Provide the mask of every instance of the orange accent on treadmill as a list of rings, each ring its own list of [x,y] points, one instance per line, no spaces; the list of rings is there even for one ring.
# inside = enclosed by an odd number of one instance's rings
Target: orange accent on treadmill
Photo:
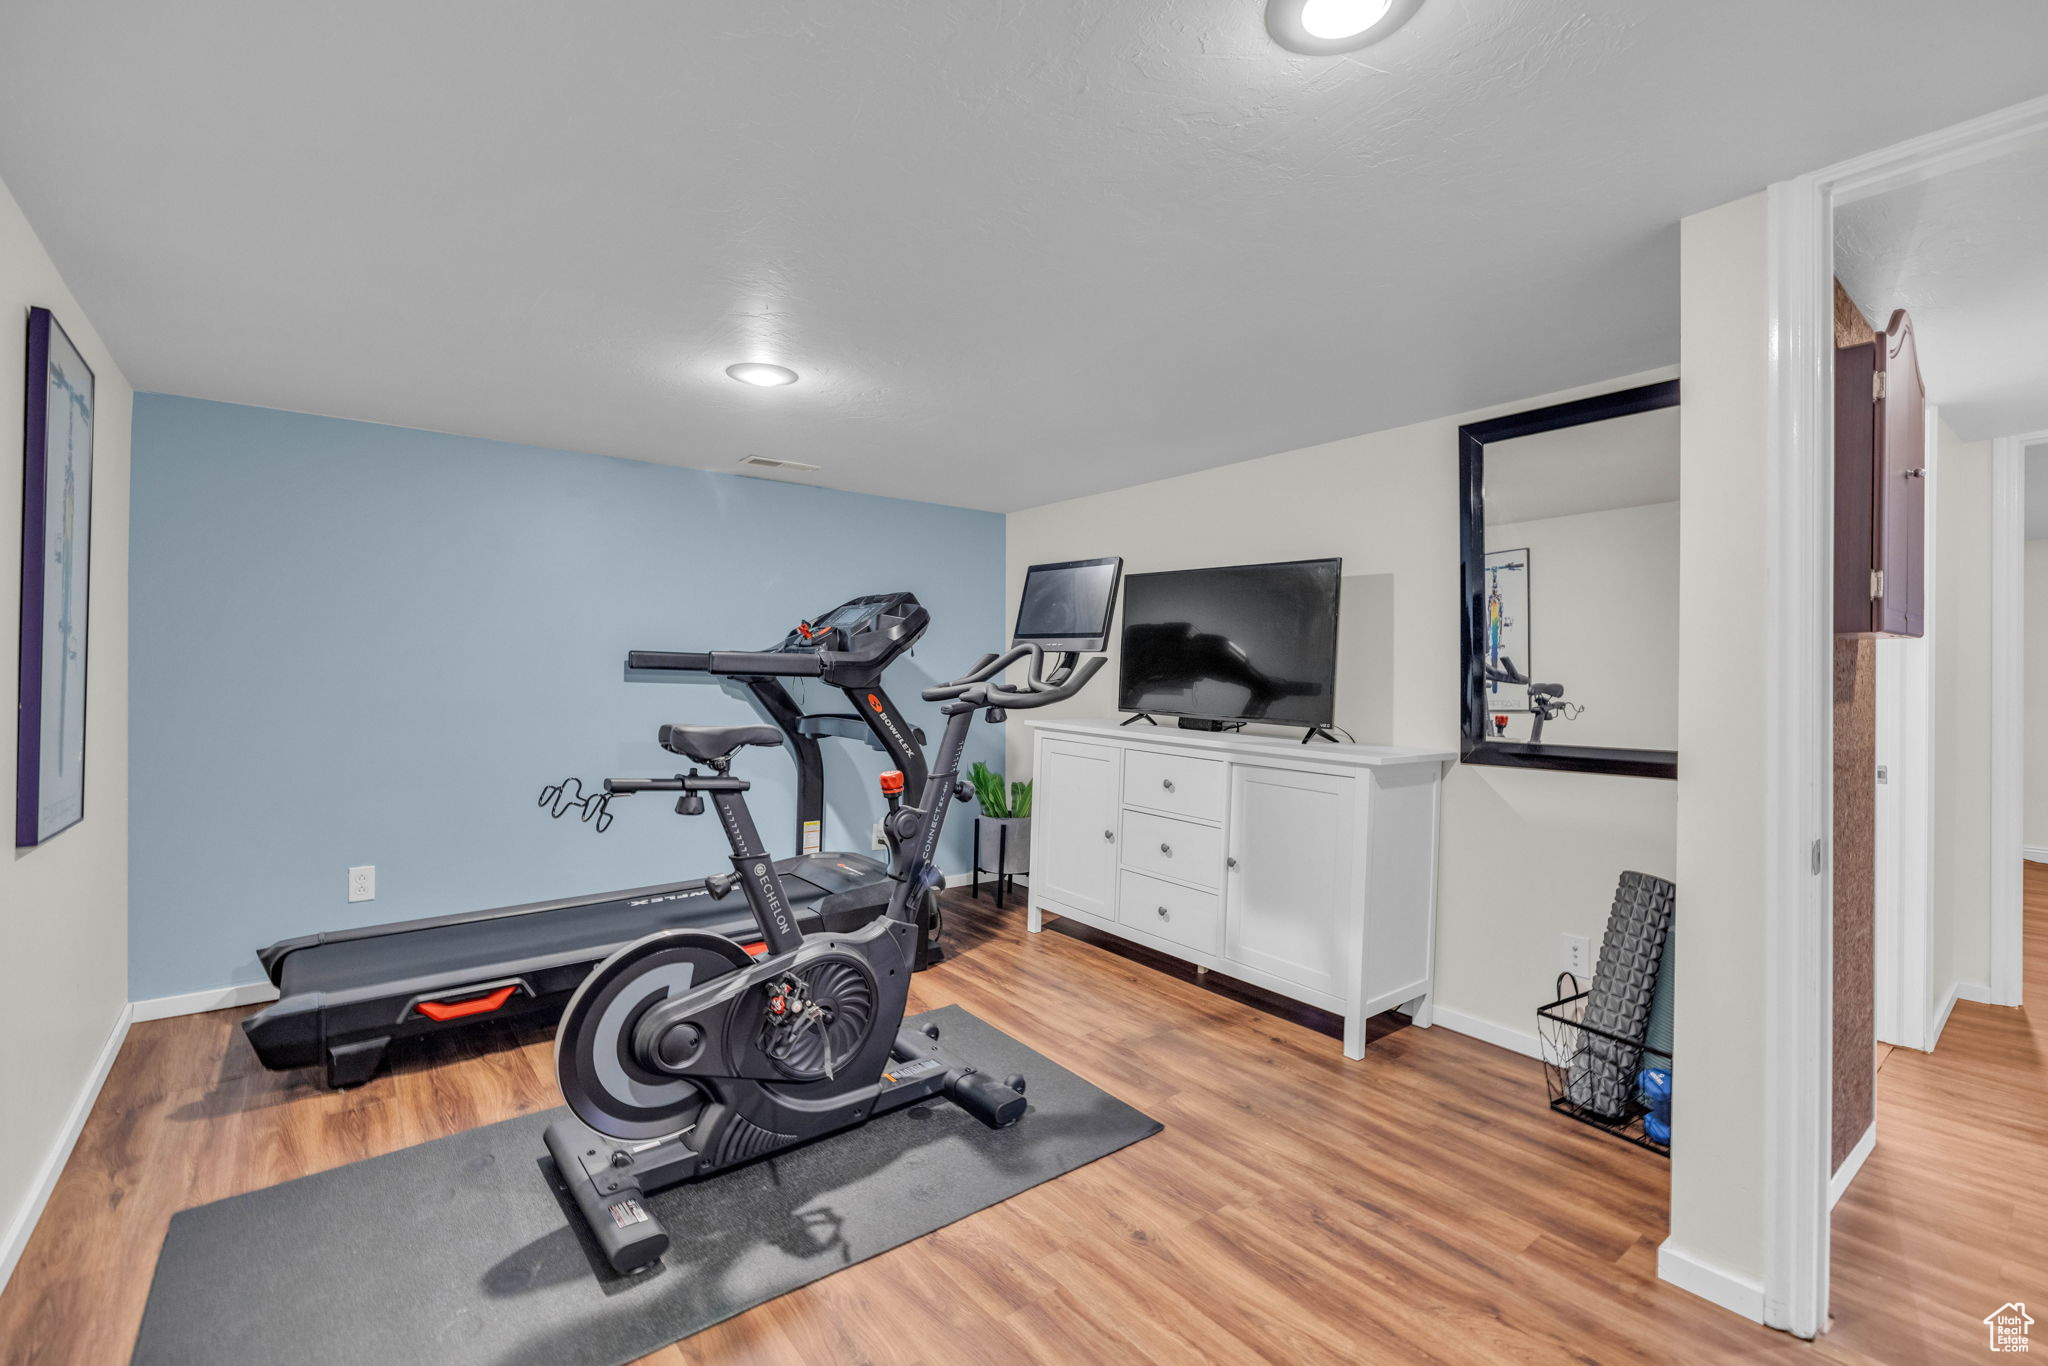
[[[766,954],[767,948],[765,941],[755,941],[741,946],[745,952],[752,956],[758,957]]]
[[[422,1001],[415,1006],[420,1014],[437,1022],[494,1012],[504,1007],[518,989],[516,985],[508,985],[471,1000],[452,1002]]]

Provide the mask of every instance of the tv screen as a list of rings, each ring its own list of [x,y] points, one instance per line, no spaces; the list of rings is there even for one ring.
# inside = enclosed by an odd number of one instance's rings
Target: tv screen
[[[1247,720],[1283,725],[1320,726],[1333,721],[1340,558],[1130,575],[1125,581],[1119,700],[1120,710],[1228,721]]]

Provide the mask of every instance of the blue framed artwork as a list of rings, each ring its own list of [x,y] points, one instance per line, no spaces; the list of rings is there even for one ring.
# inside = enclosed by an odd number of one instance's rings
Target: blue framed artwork
[[[33,847],[83,819],[85,793],[87,628],[95,376],[48,309],[31,308],[28,326],[18,707],[16,847]]]

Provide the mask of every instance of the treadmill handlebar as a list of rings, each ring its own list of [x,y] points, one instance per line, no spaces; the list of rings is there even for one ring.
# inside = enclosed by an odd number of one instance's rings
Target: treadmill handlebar
[[[709,672],[722,675],[820,676],[827,666],[826,652],[719,652],[711,652]]]
[[[693,672],[724,676],[820,676],[828,663],[823,652],[752,652],[730,651],[700,652],[632,651],[627,655],[627,670]]]
[[[627,658],[627,669],[663,670],[686,672],[709,672],[711,655],[706,652],[630,651]]]

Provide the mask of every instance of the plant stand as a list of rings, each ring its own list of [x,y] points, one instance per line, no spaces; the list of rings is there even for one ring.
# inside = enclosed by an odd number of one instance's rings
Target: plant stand
[[[987,872],[993,875],[995,907],[1004,909],[1006,893],[1014,894],[1014,876],[1019,869],[1011,865],[1010,843],[1011,827],[1025,823],[1029,818],[992,818],[977,815],[974,822],[972,896],[980,900],[982,875]],[[993,866],[984,866],[984,823],[994,826],[996,839],[996,858]],[[1028,824],[1019,850],[1020,860],[1029,853]],[[1021,870],[1028,872],[1028,866]]]

